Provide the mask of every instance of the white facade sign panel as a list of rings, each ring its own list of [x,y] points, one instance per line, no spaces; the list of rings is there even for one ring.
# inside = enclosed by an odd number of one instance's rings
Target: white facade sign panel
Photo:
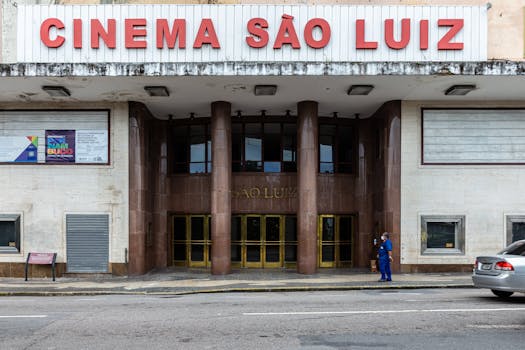
[[[219,62],[364,62],[483,61],[487,60],[487,10],[485,6],[398,6],[334,5],[316,6],[294,5],[18,5],[17,62],[69,63],[136,63],[157,62],[196,63]]]
[[[503,109],[495,110],[461,109],[451,110],[425,110],[423,116],[423,164],[525,164],[525,110],[517,109]]]

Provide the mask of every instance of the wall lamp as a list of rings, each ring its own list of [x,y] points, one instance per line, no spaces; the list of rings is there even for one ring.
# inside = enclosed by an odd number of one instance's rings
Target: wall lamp
[[[277,85],[255,85],[254,91],[254,95],[257,96],[271,96],[276,94],[277,89]]]
[[[43,90],[51,96],[54,97],[67,97],[71,96],[71,95],[70,91],[66,88],[62,86],[42,86],[42,90]]]
[[[170,95],[168,89],[164,86],[145,86],[144,88],[150,96],[155,97],[164,96],[162,97],[167,97]]]
[[[372,85],[351,85],[347,92],[348,95],[368,95],[374,88],[374,86]]]
[[[476,89],[476,85],[453,85],[445,91],[445,95],[459,96],[468,94],[470,92]]]

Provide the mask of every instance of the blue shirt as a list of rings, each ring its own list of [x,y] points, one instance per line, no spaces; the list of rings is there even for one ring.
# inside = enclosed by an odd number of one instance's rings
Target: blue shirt
[[[392,251],[392,244],[390,240],[388,239],[381,243],[381,244],[379,248],[379,258],[382,259],[387,259],[389,255],[388,256],[388,251]]]

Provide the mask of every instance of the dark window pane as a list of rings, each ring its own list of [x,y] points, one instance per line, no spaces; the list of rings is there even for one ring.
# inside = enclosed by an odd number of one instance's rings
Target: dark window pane
[[[321,124],[319,128],[319,134],[323,136],[335,136],[336,134],[337,127],[336,125],[326,124]]]
[[[266,241],[280,241],[280,218],[276,217],[267,217],[266,220]]]
[[[259,246],[250,246],[250,245],[246,247],[247,259],[248,262],[258,262],[261,260],[260,256],[261,254],[260,253],[261,247]]]
[[[242,168],[241,169],[241,165],[240,162],[232,162],[232,172],[240,172]]]
[[[232,244],[231,249],[231,261],[234,262],[240,262],[241,260],[242,255],[241,254],[241,245],[236,244]]]
[[[250,172],[261,172],[262,170],[262,162],[252,161],[246,161],[245,164],[245,171]]]
[[[286,216],[285,219],[285,242],[293,242],[297,241],[297,218],[293,216]]]
[[[195,136],[204,136],[206,128],[205,125],[191,125],[190,128],[190,134],[192,137]]]
[[[351,255],[351,245],[349,244],[341,244],[339,247],[339,260],[342,261],[350,261],[352,260]]]
[[[173,158],[176,163],[183,163],[188,161],[187,146],[187,140],[184,138],[180,138],[182,139],[177,139],[174,141]]]
[[[512,242],[514,242],[518,240],[522,240],[525,239],[525,222],[516,222],[512,223]]]
[[[204,218],[202,217],[191,217],[191,240],[204,240]]]
[[[266,249],[266,254],[265,261],[268,262],[279,262],[280,260],[280,247],[276,245],[267,245],[265,249]]]
[[[234,241],[240,241],[241,239],[241,217],[237,216],[233,216],[231,220],[231,240]]]
[[[343,126],[339,128],[338,141],[338,157],[337,161],[343,163],[352,163],[353,159],[353,138],[352,127]]]
[[[335,247],[331,245],[328,246],[324,245],[322,247],[322,261],[325,262],[331,262],[335,260]]]
[[[352,164],[344,163],[339,163],[337,168],[337,172],[342,173],[351,173],[353,172],[353,168]]]
[[[241,162],[242,158],[242,142],[243,138],[242,133],[242,124],[235,123],[233,124],[232,125],[232,162]]]
[[[191,261],[204,261],[204,245],[200,244],[192,244],[191,247]]]
[[[253,136],[259,138],[261,138],[260,137],[262,133],[262,124],[260,123],[246,123],[245,126],[245,135],[248,136]]]
[[[296,162],[283,162],[282,169],[283,172],[296,172],[297,170],[297,166]]]
[[[261,218],[259,217],[247,217],[247,240],[251,240],[260,241],[261,239]]]
[[[173,234],[174,240],[186,240],[186,218],[184,217],[175,217],[173,223],[174,227],[173,228]]]
[[[188,163],[175,163],[174,166],[174,173],[188,173]]]
[[[342,241],[351,241],[352,233],[352,218],[350,217],[340,217],[339,228],[339,240]]]
[[[280,124],[273,123],[271,124],[264,124],[264,161],[275,161],[280,162],[281,158],[281,135]]]
[[[335,233],[334,222],[335,222],[334,218],[323,218],[322,221],[322,240],[325,241],[334,241],[335,237]]]
[[[290,262],[296,262],[297,258],[297,245],[295,244],[289,244],[285,245],[285,261]]]
[[[427,222],[427,248],[456,248],[455,244],[456,232],[456,223],[452,222]]]
[[[5,247],[9,246],[9,243],[12,242],[16,243],[17,239],[16,228],[15,221],[0,221],[0,247]]]
[[[174,244],[173,259],[176,260],[181,261],[185,261],[186,259],[186,245],[184,244]]]

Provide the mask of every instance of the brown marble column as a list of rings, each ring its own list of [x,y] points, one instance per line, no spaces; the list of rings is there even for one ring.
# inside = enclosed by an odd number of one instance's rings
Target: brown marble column
[[[212,246],[211,259],[213,275],[221,275],[231,273],[231,186],[232,182],[231,167],[231,106],[230,102],[218,101],[211,104],[211,110],[212,171],[211,182],[211,203],[212,227],[211,232]]]
[[[145,158],[144,140],[145,120],[144,114],[136,104],[130,103],[129,136],[129,202],[129,250],[128,254],[129,258],[128,273],[131,275],[139,275],[146,273],[146,246],[145,233],[146,211],[147,173]]]
[[[298,245],[297,268],[298,273],[307,274],[312,274],[316,272],[318,264],[317,243],[317,187],[318,165],[318,103],[314,101],[303,101],[298,103],[298,120],[297,127],[298,139],[297,143],[298,165],[297,175],[298,177],[298,210],[297,214],[298,228]]]

